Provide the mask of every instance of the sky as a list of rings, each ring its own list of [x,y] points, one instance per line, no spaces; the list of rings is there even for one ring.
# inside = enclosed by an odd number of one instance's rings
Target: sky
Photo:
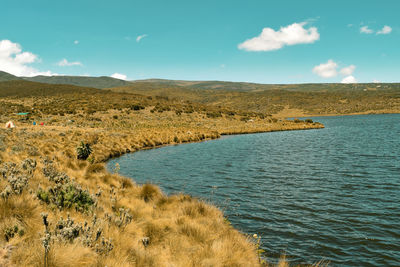
[[[156,78],[186,80],[215,80],[281,84],[289,83],[384,82],[399,82],[400,66],[400,0],[339,0],[331,1],[309,0],[300,1],[296,0],[265,1],[253,0],[204,0],[200,1],[184,0],[148,0],[144,1],[128,0],[67,0],[2,0],[0,14],[0,69],[18,76],[57,75],[108,76],[130,80]]]

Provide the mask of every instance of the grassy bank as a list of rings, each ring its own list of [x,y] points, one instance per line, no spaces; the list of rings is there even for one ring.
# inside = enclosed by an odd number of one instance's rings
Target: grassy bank
[[[119,175],[117,166],[111,174],[105,168],[105,162],[110,158],[119,156],[125,153],[166,145],[200,141],[217,138],[223,134],[233,134],[323,128],[321,124],[302,121],[284,121],[267,115],[214,108],[159,99],[155,100],[142,96],[93,91],[82,93],[78,87],[72,94],[67,92],[60,95],[40,91],[41,86],[32,97],[32,91],[26,97],[23,91],[17,90],[18,95],[6,95],[1,100],[3,107],[0,111],[1,121],[13,120],[17,127],[13,129],[0,129],[0,264],[7,266],[101,266],[254,266],[260,265],[255,239],[242,234],[231,226],[219,209],[203,201],[184,194],[167,196],[155,185],[137,185],[130,179]],[[82,142],[89,145],[92,151],[87,158],[78,159],[77,148]],[[30,115],[22,116],[8,112],[11,108],[17,112],[30,111]]]

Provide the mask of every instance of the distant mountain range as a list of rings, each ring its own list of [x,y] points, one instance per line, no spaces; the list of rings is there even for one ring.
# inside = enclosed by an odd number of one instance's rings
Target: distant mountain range
[[[98,77],[76,76],[46,76],[24,77],[18,77],[8,73],[0,71],[0,82],[4,81],[19,80],[23,80],[42,83],[53,84],[66,84],[85,87],[89,87],[101,89],[108,88],[116,87],[129,86],[131,82],[113,78],[105,76]]]
[[[160,88],[172,88],[170,87],[178,88],[182,87],[188,89],[197,89],[224,90],[251,91],[259,89],[268,89],[264,87],[266,86],[270,87],[270,85],[266,85],[253,83],[233,82],[217,81],[191,81],[175,80],[155,79],[151,79],[131,81],[127,81],[105,76],[98,77],[76,76],[46,76],[24,77],[18,77],[0,70],[0,81],[22,80],[52,84],[68,84],[78,86],[89,87],[101,89],[119,87],[138,87],[138,85],[143,85]]]
[[[0,72],[0,97],[24,97],[72,94],[102,94],[106,102],[108,95],[124,93],[158,101],[169,101],[182,104],[206,105],[213,108],[225,108],[229,110],[237,110],[267,114],[279,114],[279,116],[292,116],[290,114],[311,114],[316,115],[331,114],[329,115],[364,113],[400,113],[400,83],[384,83],[342,84],[334,83],[316,84],[264,84],[217,81],[187,81],[154,79],[131,81],[127,81],[106,77],[58,76],[17,77],[8,73]]]
[[[374,84],[370,83],[366,84],[352,84],[330,83],[291,84],[263,84],[240,82],[214,81],[188,81],[178,80],[152,79],[128,81],[105,76],[98,77],[78,76],[46,76],[24,77],[18,77],[0,70],[0,82],[6,81],[19,80],[51,84],[64,84],[102,89],[111,88],[115,91],[141,93],[150,91],[163,91],[164,94],[167,90],[202,91],[225,91],[248,92],[259,92],[271,90],[300,91],[310,92],[325,91],[355,91],[370,90],[391,89],[400,85],[398,83]]]
[[[0,82],[8,81],[17,80],[21,80],[23,79],[18,77],[13,75],[6,72],[0,71]]]

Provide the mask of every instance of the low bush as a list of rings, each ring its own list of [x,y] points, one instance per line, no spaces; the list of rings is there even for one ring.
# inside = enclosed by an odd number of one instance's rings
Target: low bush
[[[82,141],[80,145],[77,148],[77,158],[80,160],[86,160],[92,152],[92,151],[91,147],[89,143],[85,143]]]
[[[7,227],[4,231],[4,237],[7,243],[11,239],[17,234],[20,236],[23,236],[25,232],[24,229],[18,227],[18,225],[13,225],[15,226]]]
[[[222,116],[221,112],[216,112],[216,111],[214,112],[207,112],[206,114],[208,118],[213,118],[222,117]]]
[[[91,206],[95,203],[94,197],[90,195],[88,191],[83,189],[78,185],[72,182],[62,185],[58,184],[53,187],[51,187],[46,190],[39,188],[36,195],[38,199],[57,208],[61,210],[64,209],[75,208],[75,210],[81,212],[88,211]]]
[[[139,104],[135,104],[131,106],[131,109],[137,111],[145,108],[145,107]]]

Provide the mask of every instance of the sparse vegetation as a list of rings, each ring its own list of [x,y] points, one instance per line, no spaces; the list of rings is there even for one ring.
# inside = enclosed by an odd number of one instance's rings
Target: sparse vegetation
[[[109,158],[146,148],[175,143],[193,142],[217,138],[222,134],[259,132],[276,130],[307,129],[324,127],[320,124],[298,123],[277,120],[271,123],[275,118],[257,113],[230,109],[198,103],[177,101],[161,97],[126,94],[62,85],[46,85],[17,80],[0,87],[0,118],[5,121],[14,120],[17,126],[12,130],[0,130],[0,224],[1,244],[11,244],[15,246],[7,260],[13,266],[162,266],[169,264],[178,266],[197,265],[255,266],[259,265],[256,249],[252,241],[229,225],[220,210],[206,203],[183,194],[167,196],[155,185],[137,185],[130,179],[119,175],[119,166],[111,173],[104,169],[104,162]],[[20,110],[32,112],[28,120],[21,120],[13,113]],[[254,122],[240,121],[242,116]],[[219,114],[210,118],[207,113]],[[143,106],[137,110],[134,105]]]

